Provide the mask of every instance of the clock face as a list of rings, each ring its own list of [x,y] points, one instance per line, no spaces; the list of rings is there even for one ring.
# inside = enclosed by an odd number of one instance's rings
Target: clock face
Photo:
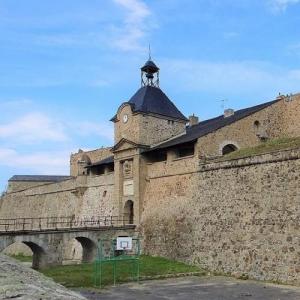
[[[123,117],[123,121],[125,124],[128,120],[128,115],[126,113]]]

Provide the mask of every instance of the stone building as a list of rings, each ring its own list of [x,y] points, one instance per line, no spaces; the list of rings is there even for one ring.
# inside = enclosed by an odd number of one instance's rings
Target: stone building
[[[300,154],[295,149],[290,152],[271,153],[260,157],[226,161],[226,155],[236,150],[256,146],[273,139],[300,136],[300,94],[278,97],[272,101],[241,110],[225,109],[224,114],[208,120],[200,121],[193,115],[187,119],[159,87],[159,68],[150,59],[141,69],[141,87],[128,101],[121,104],[111,120],[114,124],[114,146],[85,152],[81,150],[70,156],[70,176],[44,178],[32,176],[14,176],[9,181],[7,193],[1,201],[0,218],[64,216],[86,217],[91,216],[117,216],[126,222],[135,224],[144,237],[144,251],[151,254],[162,255],[201,265],[213,270],[231,273],[240,272],[259,279],[278,280],[300,284],[300,234],[299,230],[300,194],[299,186]],[[217,162],[223,156],[225,161]]]

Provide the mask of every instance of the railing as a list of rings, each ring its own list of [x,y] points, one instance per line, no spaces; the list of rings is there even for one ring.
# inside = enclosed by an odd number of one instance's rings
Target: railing
[[[78,218],[70,216],[71,217],[58,217],[36,218],[26,218],[4,219],[0,219],[0,233],[19,232],[36,231],[59,230],[91,229],[99,229],[109,227],[123,227],[128,225],[128,218],[121,218],[118,216],[96,216],[85,218]]]

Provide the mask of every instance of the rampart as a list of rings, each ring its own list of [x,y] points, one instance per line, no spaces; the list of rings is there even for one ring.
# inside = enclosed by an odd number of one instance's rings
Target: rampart
[[[171,166],[164,162],[156,163],[148,168],[148,181],[145,189],[144,202],[144,211],[142,217],[141,230],[144,236],[144,252],[153,255],[159,255],[199,265],[212,271],[264,280],[278,281],[300,285],[300,187],[299,183],[300,167],[300,148],[257,156],[221,162],[202,163],[198,161],[197,166],[188,172],[182,172],[182,164],[192,165],[195,159],[172,161]]]
[[[9,193],[3,197],[0,209],[0,218],[18,218],[55,217],[72,216],[77,217],[114,215],[114,204],[112,199],[113,195],[114,183],[113,173],[97,176],[79,176],[75,178],[57,183],[46,184],[31,188],[26,189],[22,191]]]

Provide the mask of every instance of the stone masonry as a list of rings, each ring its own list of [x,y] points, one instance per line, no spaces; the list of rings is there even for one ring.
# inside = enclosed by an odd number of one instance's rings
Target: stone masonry
[[[212,271],[234,274],[242,274],[257,279],[282,281],[300,285],[300,226],[299,222],[300,192],[299,188],[300,168],[300,149],[285,150],[253,157],[229,160],[222,156],[238,149],[262,145],[269,140],[300,137],[300,94],[277,97],[274,101],[238,111],[229,110],[223,115],[198,123],[195,115],[188,121],[160,89],[150,80],[127,102],[121,104],[112,120],[115,128],[113,146],[92,151],[79,151],[70,157],[70,179],[55,183],[24,187],[22,191],[10,190],[0,200],[0,218],[48,217],[73,216],[77,218],[87,218],[93,216],[116,216],[136,225],[144,239],[143,251],[150,254],[164,256],[203,266]],[[151,60],[142,69],[150,79],[156,77],[158,69]],[[76,243],[70,248],[72,252],[80,246]]]

